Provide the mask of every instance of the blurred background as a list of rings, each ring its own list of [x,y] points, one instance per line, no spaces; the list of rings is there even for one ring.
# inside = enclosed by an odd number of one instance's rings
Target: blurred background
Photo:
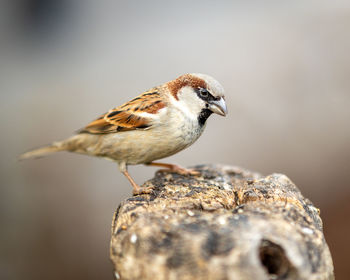
[[[209,119],[206,131],[194,146],[166,160],[186,166],[204,163],[221,163],[240,166],[266,174],[281,172],[290,177],[307,197],[321,210],[325,235],[333,257],[337,279],[348,279],[350,272],[348,252],[350,248],[350,146],[350,1],[345,1],[181,1],[124,1],[15,0],[0,2],[0,91],[1,169],[0,217],[1,221],[0,279],[113,279],[109,255],[110,226],[113,213],[120,202],[131,194],[131,187],[112,162],[84,156],[64,153],[37,160],[17,162],[15,157],[25,151],[67,137],[101,114],[146,90],[188,72],[207,73],[216,78],[225,87],[229,114],[225,119],[215,115]],[[137,166],[129,168],[132,175],[139,184],[153,176],[155,168]]]

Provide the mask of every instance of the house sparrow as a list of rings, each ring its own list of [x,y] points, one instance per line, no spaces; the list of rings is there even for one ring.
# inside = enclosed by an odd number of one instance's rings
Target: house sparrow
[[[21,155],[21,159],[36,157],[60,151],[66,151],[106,158],[117,162],[120,170],[130,182],[133,187],[133,194],[149,193],[151,190],[145,187],[141,187],[132,179],[127,170],[128,165],[144,164],[164,167],[178,173],[194,175],[196,171],[183,168],[174,164],[156,163],[155,160],[170,156],[186,148],[196,141],[203,132],[208,117],[213,113],[225,116],[227,112],[223,87],[213,78],[204,74],[185,74],[169,82],[145,92],[128,102],[107,112],[81,130],[75,135],[63,141],[55,142],[49,146],[30,151]]]

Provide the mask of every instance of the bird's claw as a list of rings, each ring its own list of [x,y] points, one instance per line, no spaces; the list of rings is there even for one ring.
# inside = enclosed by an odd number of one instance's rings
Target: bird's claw
[[[144,194],[151,194],[153,192],[154,188],[153,186],[151,187],[144,187],[134,188],[133,190],[133,194],[134,196]]]
[[[201,173],[198,171],[193,169],[189,169],[177,166],[174,166],[174,167],[166,169],[161,169],[158,171],[163,172],[172,172],[182,175],[184,175],[199,176]]]

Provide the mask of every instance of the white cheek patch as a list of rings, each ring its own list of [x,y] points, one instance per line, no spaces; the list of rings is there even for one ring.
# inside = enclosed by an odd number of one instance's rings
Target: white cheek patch
[[[192,119],[197,119],[199,114],[204,107],[205,107],[205,103],[201,100],[193,90],[191,87],[184,87],[177,93],[178,100],[172,97],[171,100],[172,105],[173,105],[179,110],[183,112],[183,114]]]

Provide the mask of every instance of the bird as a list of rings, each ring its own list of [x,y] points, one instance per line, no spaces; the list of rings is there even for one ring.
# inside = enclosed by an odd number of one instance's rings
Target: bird
[[[20,155],[20,159],[36,158],[60,151],[65,151],[105,158],[117,162],[121,173],[128,179],[133,188],[133,195],[152,193],[152,189],[148,187],[141,187],[133,180],[128,171],[128,166],[140,164],[162,167],[173,172],[185,175],[198,175],[197,171],[184,168],[174,164],[160,163],[155,161],[175,154],[193,144],[201,135],[211,114],[214,113],[226,117],[227,109],[223,88],[219,82],[207,74],[192,73],[194,74],[184,74],[173,80],[152,88],[120,106],[112,109],[102,115],[72,136],[64,140],[55,142],[48,146],[33,150]]]

